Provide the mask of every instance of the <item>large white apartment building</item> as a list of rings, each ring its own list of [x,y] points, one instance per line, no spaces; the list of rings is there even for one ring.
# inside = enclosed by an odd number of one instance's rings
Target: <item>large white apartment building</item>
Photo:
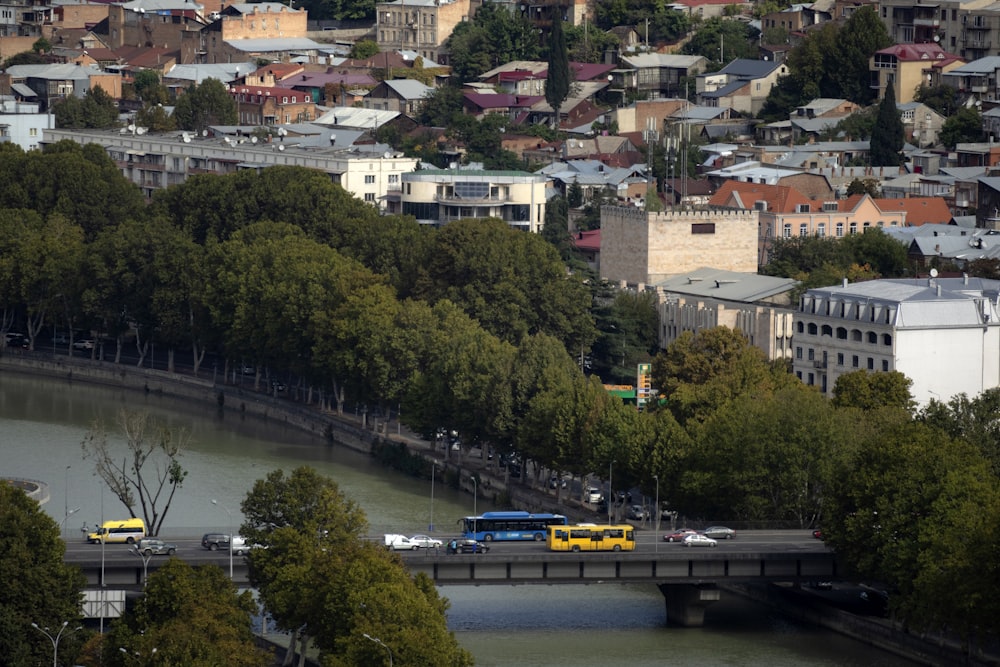
[[[305,139],[283,135],[284,141],[257,141],[246,135],[234,135],[200,137],[183,133],[150,135],[118,131],[45,129],[44,134],[46,143],[67,139],[83,144],[97,144],[103,147],[129,180],[139,186],[148,198],[153,191],[184,182],[190,175],[210,173],[224,175],[247,169],[259,169],[279,165],[311,168],[328,174],[331,180],[358,198],[384,209],[389,192],[398,195],[402,175],[415,169],[418,160],[380,148],[368,146],[334,146],[334,138],[326,140],[327,145],[304,145]]]
[[[818,387],[826,395],[831,395],[837,379],[842,374],[859,370],[872,372],[899,371],[912,380],[911,392],[917,403],[923,405],[933,399],[944,401],[961,392],[973,397],[988,389],[1000,386],[1000,315],[998,311],[999,281],[965,277],[961,278],[899,279],[877,280],[809,290],[801,298],[795,318],[793,371],[804,383]]]

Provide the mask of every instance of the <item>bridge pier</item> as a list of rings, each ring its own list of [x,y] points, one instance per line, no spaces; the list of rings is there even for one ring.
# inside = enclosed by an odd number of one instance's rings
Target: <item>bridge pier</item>
[[[658,584],[658,588],[664,596],[668,623],[686,627],[701,627],[704,622],[705,607],[720,599],[720,590],[713,584]]]

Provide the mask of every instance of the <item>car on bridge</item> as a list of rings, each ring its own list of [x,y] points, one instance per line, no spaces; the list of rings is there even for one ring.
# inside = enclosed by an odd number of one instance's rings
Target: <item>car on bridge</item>
[[[682,542],[685,547],[716,547],[718,543],[717,540],[707,537],[705,535],[698,533],[693,533],[685,537]]]
[[[670,542],[681,542],[689,535],[695,534],[698,532],[692,529],[684,528],[671,533],[663,535],[663,541]]]
[[[736,535],[736,530],[722,526],[712,526],[701,531],[701,534],[714,539],[734,539]]]
[[[177,546],[171,543],[167,543],[162,540],[149,538],[140,540],[137,549],[138,552],[148,557],[154,555],[166,555],[173,556],[176,552]]]
[[[201,543],[203,548],[213,551],[230,549],[230,537],[228,534],[216,533],[208,533],[203,536]],[[248,551],[248,547],[245,540],[242,536],[236,535],[232,542],[232,551],[238,555],[242,555]]]
[[[447,551],[449,554],[480,553],[488,553],[490,546],[482,542],[472,539],[463,539],[459,540],[453,540],[448,543]]]

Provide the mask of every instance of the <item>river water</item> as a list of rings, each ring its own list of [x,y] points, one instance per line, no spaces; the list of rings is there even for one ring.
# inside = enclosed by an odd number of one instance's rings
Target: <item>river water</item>
[[[0,383],[0,475],[39,479],[49,485],[50,499],[43,508],[58,522],[64,523],[66,539],[78,539],[82,525],[123,516],[121,505],[98,481],[91,462],[82,458],[81,442],[97,420],[108,424],[111,443],[120,442],[112,428],[120,408],[145,409],[175,428],[185,428],[192,438],[181,462],[189,474],[171,506],[162,535],[198,535],[208,530],[228,532],[228,523],[240,524],[239,503],[254,482],[275,469],[310,465],[331,478],[367,512],[372,534],[425,532],[431,520],[443,536],[455,530],[457,518],[472,513],[472,498],[437,483],[432,507],[430,481],[415,480],[386,469],[364,456],[276,424],[228,413],[221,417],[214,405],[195,406],[160,397],[2,373]],[[494,587],[448,586],[439,589],[450,600],[449,625],[480,666],[587,665],[744,665],[761,667],[871,665],[891,667],[913,664],[827,631],[800,625],[744,599],[726,596],[708,609],[704,628],[684,629],[665,626],[664,599],[654,586],[628,585]],[[480,498],[478,511],[490,509]]]

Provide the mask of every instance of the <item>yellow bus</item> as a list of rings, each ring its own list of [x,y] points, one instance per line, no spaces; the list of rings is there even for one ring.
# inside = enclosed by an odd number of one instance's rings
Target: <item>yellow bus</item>
[[[107,521],[93,532],[87,534],[87,542],[93,544],[102,543],[125,543],[130,544],[137,543],[146,536],[146,530],[144,522],[141,518],[131,518],[127,519]]]
[[[555,525],[548,528],[547,544],[549,549],[553,551],[568,551],[577,552],[600,551],[631,551],[635,549],[635,528],[630,525],[609,525],[580,524],[576,525]]]

